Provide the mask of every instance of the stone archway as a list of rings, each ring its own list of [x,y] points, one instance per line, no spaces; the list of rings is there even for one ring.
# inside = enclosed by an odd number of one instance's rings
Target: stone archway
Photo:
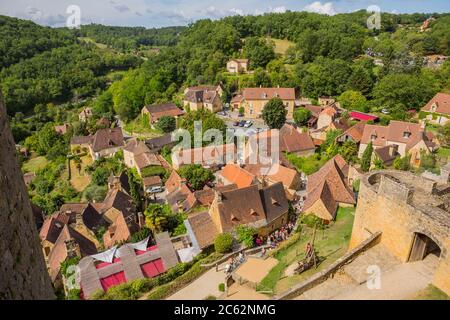
[[[419,261],[425,259],[428,255],[432,254],[438,257],[440,257],[442,250],[438,243],[431,238],[427,235],[419,232],[414,233],[414,238],[412,246],[410,252],[408,262]]]

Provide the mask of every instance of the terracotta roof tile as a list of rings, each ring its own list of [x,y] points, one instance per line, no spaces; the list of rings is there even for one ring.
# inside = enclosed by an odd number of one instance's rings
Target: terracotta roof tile
[[[242,188],[247,187],[253,184],[255,180],[255,176],[242,168],[236,164],[228,164],[218,173],[224,178],[231,184],[236,184],[238,188]]]
[[[257,100],[269,100],[275,97],[278,97],[283,100],[295,100],[295,88],[244,88],[243,91],[243,95],[246,101]]]
[[[202,212],[200,213],[191,215],[188,217],[188,221],[191,227],[200,248],[202,249],[214,243],[216,237],[219,233],[219,231],[215,225],[208,212]]]
[[[422,109],[422,111],[430,112],[434,112],[450,115],[450,94],[444,93],[437,93]],[[434,111],[433,111],[433,107],[436,107]]]

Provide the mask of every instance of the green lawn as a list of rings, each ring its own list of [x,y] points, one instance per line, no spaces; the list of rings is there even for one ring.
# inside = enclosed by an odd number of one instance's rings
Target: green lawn
[[[443,159],[447,159],[447,161],[450,161],[450,148],[448,147],[442,147],[438,149],[437,153],[438,157],[442,158]]]
[[[308,242],[312,240],[313,229],[304,226],[300,235],[294,235],[294,243],[286,248],[277,252],[274,257],[280,261],[259,284],[258,289],[270,291],[273,290],[274,294],[280,293],[288,289],[311,276],[313,274],[323,269],[343,255],[347,250],[352,230],[355,208],[345,208],[339,207],[337,214],[336,221],[332,223],[324,230],[317,230],[314,245],[317,256],[323,261],[318,265],[317,270],[313,268],[299,275],[284,277],[284,272],[287,267],[304,258],[304,251]]]
[[[289,47],[294,46],[296,44],[288,40],[277,39],[273,38],[267,38],[265,39],[270,40],[274,42],[275,44],[275,50],[274,48],[275,53],[283,55],[285,55],[286,52]]]
[[[450,300],[449,296],[441,290],[430,284],[427,288],[420,292],[418,294],[414,299],[415,300]]]
[[[328,160],[327,158],[318,154],[315,154],[311,156],[307,157],[300,157],[294,154],[287,154],[287,158],[290,163],[296,167],[299,171],[303,172],[307,175],[310,175],[318,171]]]
[[[22,168],[24,172],[32,172],[36,173],[39,170],[43,168],[48,164],[48,160],[43,156],[39,156],[34,158],[33,158],[23,163],[23,164]]]
[[[162,134],[159,130],[151,128],[147,121],[143,121],[142,117],[140,114],[137,118],[129,122],[124,125],[124,130],[128,133],[135,135],[139,135],[145,138],[151,138],[159,136],[163,135]]]

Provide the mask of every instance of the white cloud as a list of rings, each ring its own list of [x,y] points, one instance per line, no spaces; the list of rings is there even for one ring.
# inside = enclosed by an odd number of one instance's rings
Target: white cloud
[[[242,9],[232,8],[228,11],[232,14],[238,15],[242,15],[244,14]]]
[[[276,7],[270,10],[273,12],[276,13],[284,13],[286,12],[286,8],[283,6],[278,6],[280,7]]]
[[[333,3],[329,2],[323,4],[319,1],[317,1],[305,6],[304,11],[312,12],[317,13],[331,15],[337,14],[334,8]]]

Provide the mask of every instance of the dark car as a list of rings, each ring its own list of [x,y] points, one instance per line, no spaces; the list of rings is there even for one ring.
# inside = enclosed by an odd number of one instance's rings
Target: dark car
[[[233,126],[239,126],[240,125],[240,121],[237,121],[233,123]]]
[[[247,123],[245,122],[247,121],[243,120],[239,122],[239,127],[245,127],[243,126]]]

